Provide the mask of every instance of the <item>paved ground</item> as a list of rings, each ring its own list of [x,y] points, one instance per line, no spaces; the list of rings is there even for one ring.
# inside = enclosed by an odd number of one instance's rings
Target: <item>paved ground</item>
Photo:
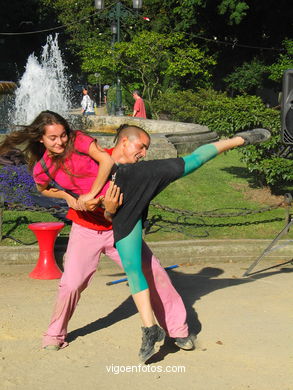
[[[0,288],[0,340],[0,367],[1,389],[41,390],[78,390],[82,389],[91,390],[112,388],[129,389],[179,389],[184,388],[202,390],[293,390],[293,336],[292,286],[293,268],[291,264],[281,265],[242,280],[241,275],[249,263],[219,263],[182,266],[170,272],[173,282],[182,295],[188,311],[190,326],[197,332],[196,351],[185,352],[166,342],[150,365],[140,365],[137,355],[140,344],[140,321],[130,297],[127,285],[123,283],[108,287],[105,282],[122,277],[113,270],[104,270],[97,273],[90,287],[84,293],[77,310],[70,323],[69,347],[57,352],[40,350],[40,338],[42,331],[46,328],[56,294],[57,280],[35,280],[28,277],[32,265],[0,266],[1,283]],[[263,263],[266,267],[277,264],[270,260]]]

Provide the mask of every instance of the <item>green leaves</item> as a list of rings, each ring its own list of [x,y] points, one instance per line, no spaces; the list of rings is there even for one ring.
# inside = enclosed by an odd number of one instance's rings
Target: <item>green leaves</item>
[[[186,80],[195,86],[206,86],[211,76],[211,69],[216,63],[214,59],[196,46],[190,43],[182,33],[162,34],[152,31],[142,31],[132,37],[131,41],[116,43],[111,49],[108,41],[95,38],[89,40],[84,44],[84,48],[81,52],[83,62],[82,69],[86,72],[98,72],[108,79],[114,80],[118,73],[122,83],[126,89],[131,90],[134,84],[139,86],[146,101],[152,109],[153,99],[159,95],[165,89],[175,85],[180,88],[184,88]]]
[[[284,48],[285,46],[286,53],[284,53],[280,54],[276,62],[267,68],[270,74],[269,73],[269,78],[274,81],[281,81],[285,70],[293,68],[293,40],[286,40],[283,42]]]
[[[201,75],[205,79],[210,79],[211,75],[208,70],[208,69],[217,63],[212,57],[205,54],[204,52],[194,45],[183,48],[179,47],[175,48],[175,52],[171,62],[167,65],[169,65],[165,73],[174,77],[182,77],[189,76],[191,80],[191,76],[197,76]]]
[[[218,7],[218,8],[220,15],[228,14],[229,22],[229,24],[239,24],[246,15],[249,8],[248,4],[244,1],[234,0],[223,0]]]
[[[254,173],[261,183],[272,186],[279,186],[293,183],[293,161],[278,156],[282,145],[280,137],[280,131],[281,127],[280,118],[280,112],[266,107],[259,97],[246,95],[241,95],[234,98],[230,98],[224,93],[217,92],[211,89],[202,89],[195,93],[192,91],[176,91],[169,90],[162,94],[153,104],[158,116],[162,115],[172,120],[197,123],[208,126],[210,130],[217,132],[220,137],[230,137],[242,130],[247,130],[255,128],[265,128],[271,131],[272,137],[264,143],[257,145],[239,149],[242,155],[242,161],[245,162],[249,171]]]
[[[256,58],[249,63],[245,61],[241,66],[236,68],[234,72],[228,75],[224,80],[227,83],[228,87],[235,91],[242,93],[247,92],[254,92],[256,89],[261,87],[264,79],[264,74],[267,70],[267,68],[263,62]]]

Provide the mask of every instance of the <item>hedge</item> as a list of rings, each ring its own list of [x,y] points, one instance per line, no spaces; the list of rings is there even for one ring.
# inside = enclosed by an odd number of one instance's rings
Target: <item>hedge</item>
[[[257,128],[266,128],[271,131],[272,136],[271,139],[262,144],[241,149],[242,159],[246,164],[249,171],[255,173],[262,185],[268,185],[272,187],[291,185],[293,178],[293,171],[292,167],[293,163],[290,159],[283,158],[279,155],[283,145],[281,141],[280,132],[281,126],[280,111],[272,108],[267,108],[260,98],[256,96],[246,95],[240,95],[234,98],[228,97],[226,93],[219,92],[211,90],[201,90],[197,92],[189,91],[168,91],[160,96],[154,103],[155,110],[158,117],[162,116],[171,120],[202,124],[208,126],[210,130],[217,132],[220,137],[231,137],[237,132]]]

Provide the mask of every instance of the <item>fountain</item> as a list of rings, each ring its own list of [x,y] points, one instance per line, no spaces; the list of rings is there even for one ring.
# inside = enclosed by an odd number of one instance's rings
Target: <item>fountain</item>
[[[52,110],[67,118],[74,128],[83,128],[99,138],[99,142],[105,147],[111,147],[116,129],[123,123],[135,124],[142,127],[150,133],[152,138],[152,146],[148,158],[160,158],[175,157],[179,153],[188,153],[203,143],[212,142],[217,139],[217,134],[210,131],[207,127],[196,124],[170,121],[155,120],[126,117],[105,116],[101,115],[84,118],[78,112],[74,113],[71,109],[69,79],[66,74],[66,68],[63,62],[60,50],[58,46],[58,34],[54,37],[48,36],[46,44],[43,48],[40,60],[36,58],[35,54],[31,54],[28,58],[25,71],[15,92],[14,108],[10,110],[9,117],[10,127],[29,124],[42,110]]]
[[[14,109],[10,111],[9,122],[14,125],[28,125],[42,110],[50,110],[55,111],[68,118],[68,111],[71,109],[69,80],[66,74],[66,68],[62,59],[61,52],[58,46],[58,34],[54,37],[48,35],[46,44],[43,48],[40,60],[38,60],[34,53],[29,56],[24,73],[15,92],[15,98]]]

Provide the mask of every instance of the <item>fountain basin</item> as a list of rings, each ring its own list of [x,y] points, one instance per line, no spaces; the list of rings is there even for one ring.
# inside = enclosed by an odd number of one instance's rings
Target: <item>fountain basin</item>
[[[4,95],[13,93],[17,86],[16,83],[15,83],[11,81],[0,81],[0,95]]]
[[[211,132],[210,130],[206,131],[202,131],[185,133],[181,133],[165,134],[166,138],[173,144],[177,151],[179,155],[186,154],[190,153],[200,146],[204,144],[211,143],[215,142],[219,140],[218,134],[215,132]]]
[[[189,153],[201,145],[217,141],[219,138],[216,132],[210,131],[208,127],[199,124],[179,122],[163,120],[156,120],[136,118],[128,116],[119,117],[111,116],[88,116],[83,123],[87,131],[99,134],[100,132],[115,133],[118,127],[123,124],[135,125],[141,127],[149,133],[154,138],[153,136],[164,138],[176,148],[177,155]]]

